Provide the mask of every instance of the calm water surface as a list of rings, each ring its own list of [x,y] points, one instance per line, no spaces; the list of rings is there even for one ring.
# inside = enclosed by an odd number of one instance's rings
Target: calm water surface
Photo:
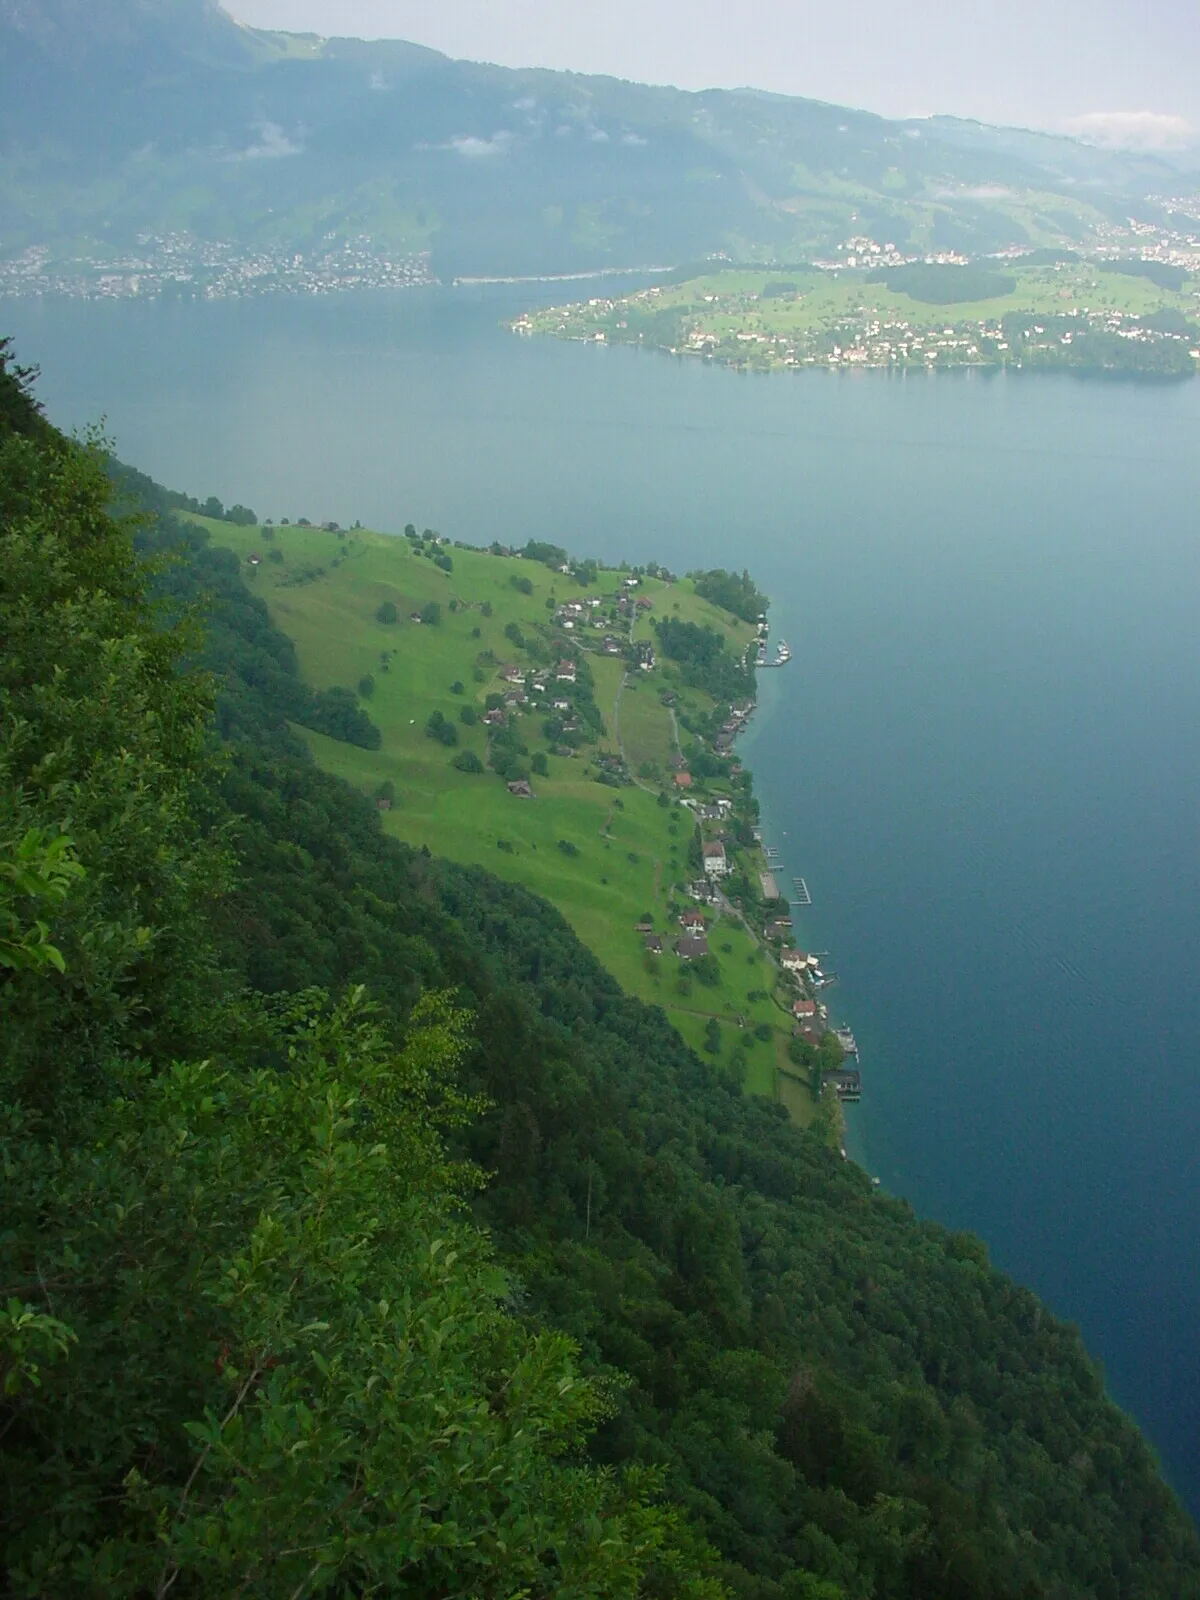
[[[747,743],[773,839],[815,894],[801,934],[842,975],[836,1010],[859,1034],[867,1092],[851,1132],[860,1158],[923,1213],[981,1232],[996,1259],[1082,1327],[1118,1398],[1141,1419],[1194,1512],[1200,1508],[1200,990],[1196,970],[1200,891],[1200,383],[1164,388],[1038,378],[745,377],[635,352],[524,342],[498,330],[499,317],[534,298],[509,289],[176,307],[4,305],[0,319],[44,370],[42,390],[56,421],[80,426],[104,416],[123,456],[170,484],[281,515],[399,528],[408,519],[475,542],[543,537],[613,559],[656,557],[676,567],[745,563],[774,597],[773,621],[795,650],[787,671],[763,676],[760,713]]]

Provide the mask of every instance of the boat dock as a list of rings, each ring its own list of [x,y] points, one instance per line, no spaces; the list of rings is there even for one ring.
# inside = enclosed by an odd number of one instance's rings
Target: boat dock
[[[858,1047],[853,1032],[848,1028],[838,1028],[836,1032],[836,1036],[846,1055],[852,1056],[858,1061],[859,1055]]]
[[[805,879],[801,877],[794,877],[792,881],[797,903],[804,906],[811,906],[813,902]]]

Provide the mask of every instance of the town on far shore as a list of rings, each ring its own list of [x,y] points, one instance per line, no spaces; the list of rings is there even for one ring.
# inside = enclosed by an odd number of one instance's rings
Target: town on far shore
[[[741,265],[720,258],[622,297],[604,296],[525,313],[509,324],[520,335],[546,335],[600,345],[629,344],[748,371],[807,369],[941,370],[966,367],[1184,378],[1200,370],[1200,232],[1194,230],[1145,240],[1136,251],[1111,249],[1084,257],[1074,250],[1049,248],[972,258],[950,252],[917,257],[904,254],[890,241],[852,235],[827,257],[793,266]]]

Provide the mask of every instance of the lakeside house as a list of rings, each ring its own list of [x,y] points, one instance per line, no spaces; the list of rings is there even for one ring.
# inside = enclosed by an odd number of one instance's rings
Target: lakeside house
[[[839,1100],[852,1102],[861,1100],[861,1073],[856,1069],[843,1069],[822,1074],[822,1088],[833,1087]]]
[[[723,844],[718,841],[713,841],[703,844],[703,861],[705,873],[712,877],[718,877],[726,875],[730,869]]]
[[[792,927],[792,918],[776,918],[764,929],[764,936],[767,940],[784,939],[789,935]]]
[[[678,957],[683,960],[695,959],[708,954],[709,950],[707,938],[702,934],[688,934],[679,938],[675,944],[675,951]]]
[[[800,974],[808,969],[808,958],[804,953],[796,950],[786,949],[780,955],[780,964],[784,971]]]
[[[802,997],[794,1002],[792,1008],[793,1015],[801,1022],[814,1020],[817,1015],[817,1003],[810,998]]]

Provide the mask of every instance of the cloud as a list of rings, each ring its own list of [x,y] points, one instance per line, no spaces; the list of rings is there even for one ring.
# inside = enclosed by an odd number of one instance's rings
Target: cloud
[[[591,142],[598,143],[604,143],[609,141],[609,135],[604,129],[593,127],[588,130],[588,137]]]
[[[369,81],[369,86],[372,91],[377,92],[390,92],[391,86],[383,73],[379,70],[372,72]]]
[[[645,147],[648,143],[647,139],[633,132],[626,132],[622,137],[621,141],[623,145],[634,147]]]
[[[459,136],[452,138],[440,148],[451,149],[469,160],[487,159],[505,154],[512,143],[512,134],[506,130],[500,130],[489,139],[483,139],[473,135]]]
[[[1071,119],[1065,123],[1066,130],[1089,143],[1110,148],[1139,152],[1175,151],[1184,149],[1197,141],[1197,129],[1182,116],[1144,111],[1131,112],[1094,112]]]
[[[265,159],[275,159],[303,154],[304,146],[293,141],[278,124],[264,120],[256,125],[259,142],[233,154],[230,158],[235,161]]]

